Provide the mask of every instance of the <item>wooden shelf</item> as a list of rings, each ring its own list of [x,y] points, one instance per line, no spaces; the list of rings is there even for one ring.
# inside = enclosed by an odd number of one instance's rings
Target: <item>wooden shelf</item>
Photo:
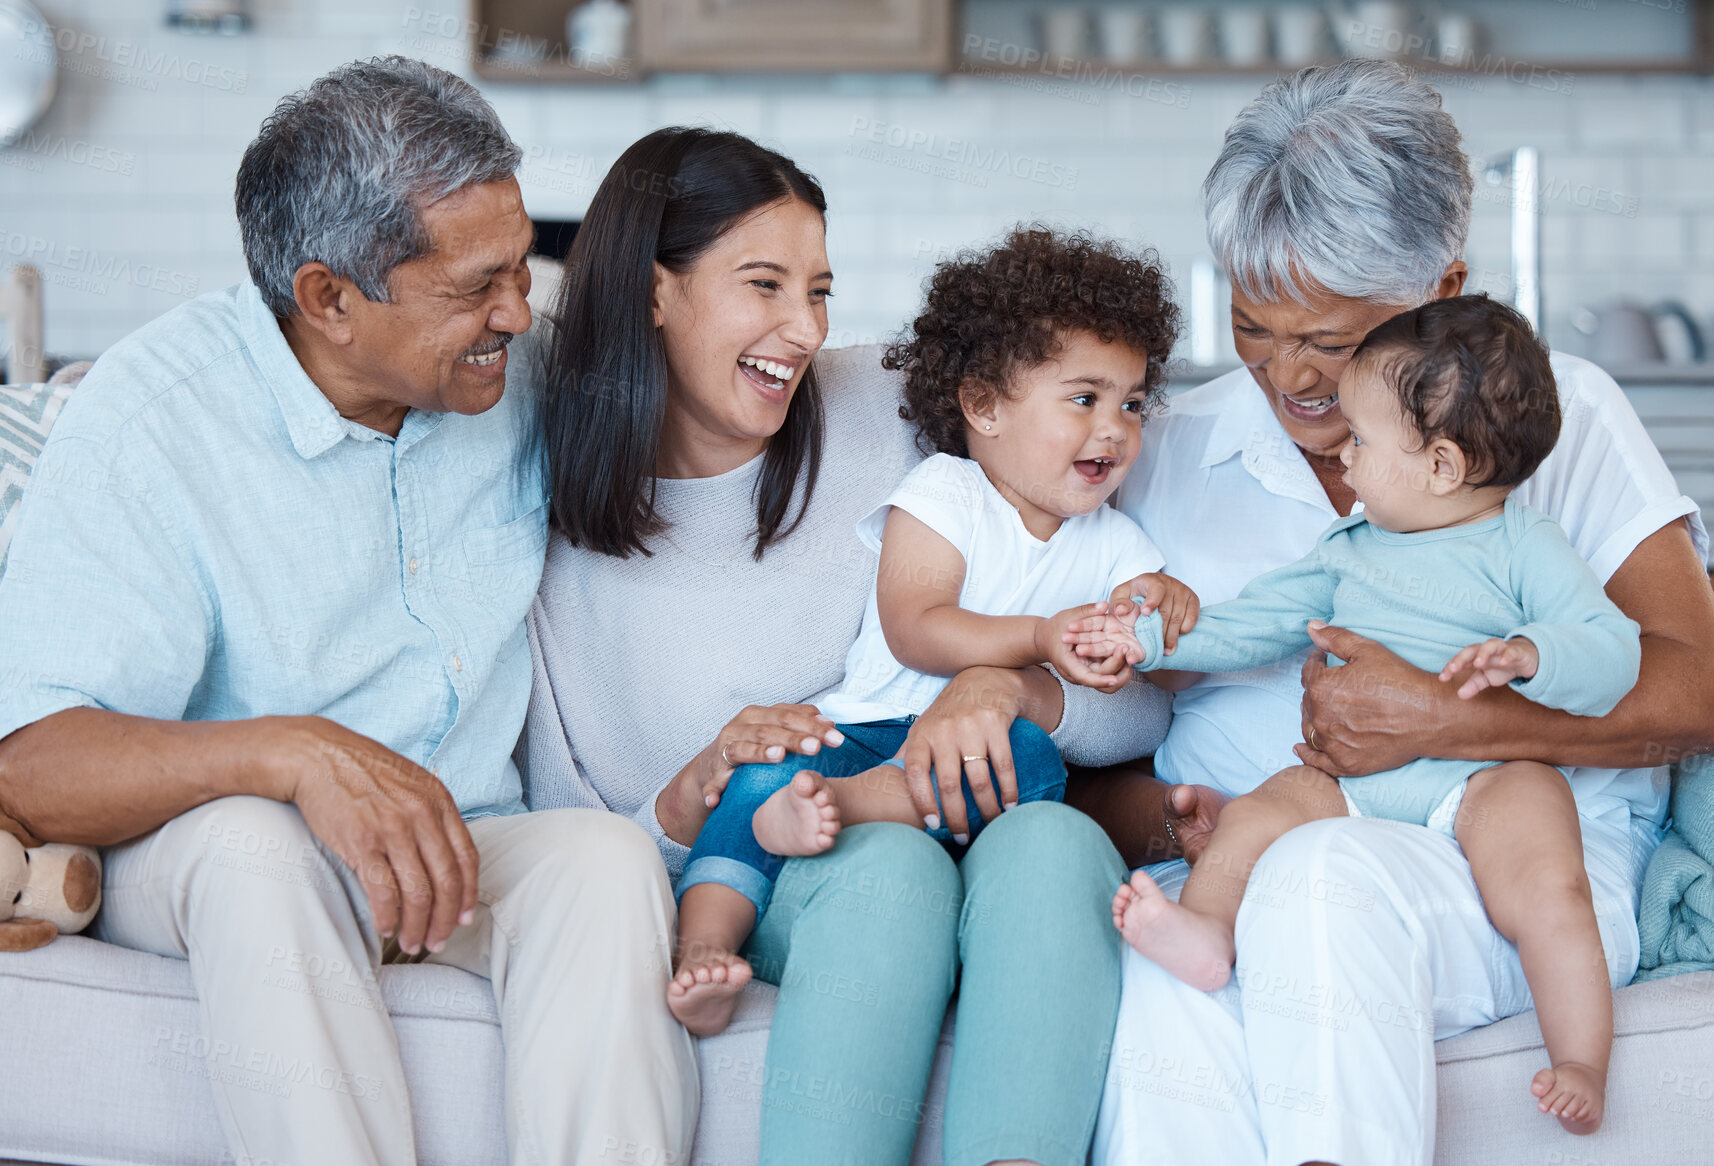
[[[1156,59],[1120,63],[1096,58],[1011,64],[974,57],[960,59],[956,52],[959,0],[632,0],[636,57],[614,68],[586,67],[568,58],[564,44],[565,0],[475,0],[474,73],[485,82],[548,84],[633,84],[662,73],[787,75],[808,72],[910,72],[947,77],[1031,77],[1072,84],[1126,75],[1228,77],[1275,76],[1298,68],[1273,61],[1238,67],[1215,59],[1183,66]],[[1491,51],[1472,65],[1450,65],[1433,58],[1400,61],[1428,75],[1506,78],[1518,67],[1533,76],[1714,75],[1714,0],[1692,0],[1686,56],[1671,58],[1536,60],[1524,55]],[[545,60],[492,56],[494,30],[553,49]]]
[[[471,30],[475,76],[490,82],[631,84],[653,75],[671,73],[766,74],[870,72],[942,75],[952,70],[956,59],[954,0],[629,0],[633,57],[616,69],[584,65],[567,52],[565,24],[569,0],[475,0]],[[547,53],[546,59],[495,55],[495,43],[527,44]]]
[[[1191,65],[1177,65],[1155,60],[1120,63],[1094,59],[1069,61],[1061,68],[1039,65],[1011,65],[966,58],[943,77],[1038,77],[1043,80],[1073,84],[1122,75],[1204,77],[1255,77],[1281,75],[1303,67],[1271,62],[1239,67],[1216,61]],[[564,61],[534,61],[479,57],[472,70],[483,81],[502,83],[625,85],[638,84],[654,74],[681,70],[645,70],[629,59],[614,69],[595,69]],[[1567,61],[1529,62],[1529,67],[1536,75],[1558,73],[1573,76],[1670,75],[1714,75],[1714,63],[1640,60],[1628,62],[1600,61]],[[1401,62],[1432,79],[1433,75],[1491,76],[1500,81],[1508,76],[1504,70],[1452,65],[1428,60]],[[738,68],[707,69],[693,70],[706,73],[762,75],[763,70]],[[1338,62],[1336,58],[1314,63],[1327,66]],[[854,68],[841,72],[864,72]]]
[[[1678,0],[1676,7],[1664,0],[1659,6],[1683,18],[1684,40],[1656,37],[1635,43],[1630,57],[1579,56],[1586,42],[1594,53],[1610,47],[1601,41],[1597,30],[1578,40],[1556,39],[1556,48],[1545,54],[1529,46],[1536,42],[1513,21],[1504,34],[1494,32],[1499,42],[1486,44],[1478,58],[1467,64],[1448,64],[1431,55],[1398,58],[1401,64],[1427,75],[1463,75],[1501,79],[1514,72],[1520,81],[1552,72],[1574,76],[1673,75],[1714,75],[1714,0]],[[953,70],[957,75],[1027,76],[1074,83],[1081,77],[1110,78],[1114,73],[1168,76],[1244,77],[1280,75],[1303,67],[1272,60],[1250,65],[1233,65],[1214,57],[1191,64],[1173,64],[1159,58],[1122,62],[1090,56],[1065,61],[1061,67],[1042,60],[1008,64],[977,54],[963,57]],[[984,7],[976,0],[960,0],[966,29],[979,29],[985,41],[1015,57],[1021,52],[1041,56],[1035,37],[1020,24],[974,19]],[[1511,0],[1468,0],[1462,5],[1478,17],[1496,10],[1516,12]],[[1073,7],[1087,0],[1046,0],[1046,7]],[[1562,7],[1536,2],[1543,14]],[[1342,59],[1336,56],[1312,63],[1326,66]],[[1208,5],[1217,25],[1220,5]],[[1593,8],[1593,2],[1576,6]]]
[[[768,73],[847,72],[944,74],[954,68],[956,12],[953,0],[632,0],[638,56],[652,68],[663,72]]]
[[[1109,77],[1115,73],[1137,75],[1231,77],[1284,75],[1308,66],[1266,62],[1244,67],[1217,61],[1185,65],[1149,60],[1122,63],[1097,59],[1066,59],[1060,66],[1005,64],[969,58],[960,61],[953,76],[1037,76],[1044,80],[1071,83]],[[1632,61],[1523,61],[1534,74],[1557,72],[1569,75],[1714,74],[1714,62],[1683,60],[1640,60]],[[1482,76],[1506,79],[1505,69],[1447,64],[1434,59],[1404,60],[1398,62],[1429,78],[1436,74]],[[1312,64],[1324,66],[1336,64],[1340,58],[1329,58]]]
[[[488,57],[478,57],[473,67],[474,74],[481,80],[500,83],[626,85],[635,84],[643,80],[643,75],[633,60],[615,61],[612,68],[593,68],[562,59],[542,61]]]

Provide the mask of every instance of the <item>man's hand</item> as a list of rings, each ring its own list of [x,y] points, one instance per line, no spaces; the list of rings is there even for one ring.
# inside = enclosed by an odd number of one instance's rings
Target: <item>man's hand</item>
[[[400,948],[413,956],[424,948],[439,953],[457,925],[471,923],[478,892],[479,854],[450,793],[435,775],[374,741],[324,718],[310,716],[283,718],[268,722],[279,739],[266,744],[283,779],[283,799],[295,803],[310,829],[356,873],[365,890],[376,929],[383,938],[396,934]]]
[[[1141,657],[1141,651],[1130,629],[1106,614],[1107,603],[1099,602],[1067,610],[1039,621],[1035,638],[1037,649],[1043,660],[1067,680],[1105,692],[1118,692],[1131,678],[1131,663]],[[1072,633],[1071,628],[1088,626],[1093,621],[1104,630],[1092,638],[1091,633]],[[1136,651],[1127,652],[1126,642]]]
[[[1394,768],[1433,752],[1436,743],[1446,741],[1451,723],[1445,705],[1458,703],[1434,675],[1417,668],[1381,645],[1357,633],[1316,620],[1307,626],[1317,650],[1311,652],[1303,667],[1302,725],[1305,743],[1293,747],[1300,761],[1338,777],[1370,774]],[[1330,668],[1325,661],[1329,652],[1347,663]]]
[[[19,841],[24,847],[33,847],[41,845],[44,840],[36,837],[21,823],[7,813],[4,807],[0,805],[0,832],[9,833]]]
[[[1439,675],[1441,682],[1449,682],[1467,669],[1473,670],[1458,690],[1459,698],[1467,700],[1487,688],[1506,686],[1516,679],[1532,679],[1539,669],[1539,650],[1526,636],[1507,639],[1492,638],[1481,643],[1464,648],[1451,659]]]

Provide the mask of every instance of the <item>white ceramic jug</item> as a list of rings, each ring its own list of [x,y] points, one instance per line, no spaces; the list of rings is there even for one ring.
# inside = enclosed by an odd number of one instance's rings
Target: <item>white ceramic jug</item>
[[[1308,4],[1291,4],[1278,7],[1273,14],[1273,18],[1278,61],[1281,65],[1298,68],[1324,61],[1329,55],[1327,16],[1321,8]]]
[[[1190,66],[1205,63],[1211,56],[1212,10],[1199,5],[1177,4],[1163,7],[1158,13],[1158,28],[1162,58],[1171,65]]]
[[[1360,0],[1352,4],[1331,3],[1327,10],[1336,41],[1346,56],[1395,60],[1420,56],[1423,46],[1415,30],[1416,18],[1412,5],[1395,0]]]

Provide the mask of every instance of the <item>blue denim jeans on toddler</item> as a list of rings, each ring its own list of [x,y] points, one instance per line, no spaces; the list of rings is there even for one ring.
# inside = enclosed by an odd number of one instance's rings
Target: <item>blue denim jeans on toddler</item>
[[[689,886],[711,882],[733,887],[756,904],[758,920],[764,912],[785,859],[761,848],[752,831],[753,814],[772,794],[788,785],[797,771],[812,770],[830,778],[849,777],[894,760],[910,729],[912,717],[837,726],[846,741],[837,748],[824,747],[815,755],[792,754],[780,763],[738,766],[690,852],[677,891],[680,897]],[[1024,717],[1014,720],[1008,733],[1020,803],[1063,800],[1067,771],[1048,733]],[[972,838],[984,825],[967,776],[961,784]],[[926,832],[945,845],[955,845],[950,831],[943,826]]]

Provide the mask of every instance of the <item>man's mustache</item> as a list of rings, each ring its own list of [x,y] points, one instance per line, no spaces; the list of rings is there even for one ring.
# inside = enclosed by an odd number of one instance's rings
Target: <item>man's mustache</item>
[[[514,338],[514,333],[498,332],[490,339],[468,349],[459,357],[484,356],[489,355],[508,346]]]

